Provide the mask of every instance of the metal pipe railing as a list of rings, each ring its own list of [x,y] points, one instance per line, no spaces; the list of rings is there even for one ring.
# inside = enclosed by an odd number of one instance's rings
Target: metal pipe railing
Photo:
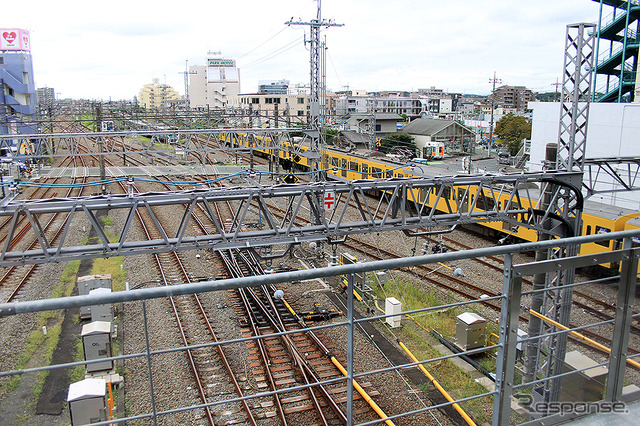
[[[22,313],[102,304],[141,301],[178,295],[248,287],[294,281],[302,281],[333,276],[361,274],[382,269],[395,269],[429,263],[447,262],[486,256],[506,255],[504,289],[511,289],[510,278],[521,279],[520,270],[526,275],[535,265],[512,265],[510,258],[512,253],[581,244],[591,242],[635,237],[640,235],[640,230],[633,230],[597,235],[484,248],[362,263],[223,280],[201,282],[169,287],[146,288],[116,292],[103,295],[77,296],[48,300],[18,302],[0,305],[0,317]],[[512,316],[500,315],[500,342],[495,346],[499,349],[498,357],[502,362],[496,375],[500,377],[495,391],[451,401],[411,412],[389,415],[385,420],[390,422],[401,417],[431,410],[489,396],[510,401],[512,390],[521,387],[513,382],[513,372],[500,376],[504,367],[509,367],[505,361],[512,355],[519,338],[505,337],[506,329],[511,334],[518,321],[512,314],[519,313],[522,295],[530,294],[516,287],[517,292],[505,291],[492,299],[500,299]],[[385,367],[372,371],[354,373],[352,365],[347,366],[346,375],[354,384],[356,379],[392,371],[414,367],[423,368],[427,364],[456,357],[460,354],[451,354],[420,361],[413,357],[414,362]],[[400,314],[382,315],[358,319],[353,318],[351,310],[348,322],[310,327],[309,331],[335,327],[345,327],[352,331],[355,324],[382,319]],[[0,372],[1,377],[104,361],[98,360],[39,367],[10,372]],[[154,410],[153,414],[131,417],[127,419],[147,418],[220,404],[225,402],[215,402],[170,410]],[[171,348],[151,352],[147,346],[147,351],[137,354],[130,354],[109,358],[114,360],[141,357],[149,358],[162,353],[187,350],[187,347]],[[585,261],[585,256],[559,259],[555,265],[543,262],[537,267],[546,268],[566,268],[567,264],[582,265]],[[437,310],[444,307],[463,306],[480,302],[487,299],[479,299],[405,311],[400,315]],[[292,331],[271,334],[266,336],[242,338],[195,346],[188,348],[232,344],[271,336],[292,334]],[[637,255],[635,251],[623,250],[619,252],[611,252],[600,258],[596,255],[589,256],[595,265],[605,257],[617,256],[624,260]],[[305,389],[324,384],[335,383],[339,379],[332,379],[288,389]],[[274,391],[224,401],[229,402],[252,399],[280,392]],[[468,355],[484,352],[486,347],[462,352]],[[497,412],[494,408],[494,423],[497,416],[504,416],[503,408],[499,407]],[[524,386],[554,379],[546,377],[523,385]],[[627,279],[636,275],[637,271],[627,271]],[[353,345],[348,345],[349,354],[353,353]],[[110,423],[119,423],[126,419],[117,419]],[[563,329],[550,334],[568,332]],[[581,285],[585,283],[573,283],[568,286]],[[570,329],[571,332],[587,326]],[[539,339],[547,335],[530,338]],[[615,332],[625,331],[619,328]],[[511,410],[509,405],[504,410]],[[505,388],[509,393],[505,395]]]

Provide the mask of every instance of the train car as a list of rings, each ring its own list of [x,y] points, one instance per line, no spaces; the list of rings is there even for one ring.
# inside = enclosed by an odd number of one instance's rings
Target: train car
[[[624,230],[636,230],[640,228],[640,213],[637,213],[637,214],[630,218],[624,222]],[[632,247],[640,247],[640,237],[634,237],[632,240]]]
[[[426,142],[426,143],[422,150],[422,158],[427,159],[444,159],[445,146],[444,142]]]
[[[329,177],[340,180],[350,180],[413,177],[442,175],[443,171],[439,169],[430,170],[432,166],[404,164],[373,153],[367,155],[327,148],[322,159],[321,167],[326,170]],[[583,224],[582,235],[612,232],[640,227],[640,212],[600,204],[586,200],[582,218]],[[421,190],[411,196],[430,207],[443,212],[460,205],[463,210],[471,208],[469,201],[475,199],[479,188],[469,188],[465,187],[446,189],[438,200],[435,188],[430,191]],[[310,148],[303,143],[302,137],[281,142],[278,152],[279,161],[291,163],[293,171],[309,170],[309,159],[305,154]],[[488,234],[499,238],[509,235],[516,241],[538,241],[538,233],[524,226],[517,226],[501,221],[495,221],[478,224]],[[519,206],[514,200],[509,200],[507,194],[498,195],[497,199],[486,189],[473,209],[479,211],[509,202],[514,209],[531,207],[527,199],[521,197]],[[276,149],[263,147],[270,146],[259,136],[248,137],[239,134],[234,141],[225,143],[247,148],[255,147],[254,154],[274,158]],[[580,250],[581,254],[593,254],[621,248],[622,241],[607,241],[607,242],[583,244]],[[617,269],[618,265],[605,264],[605,267]]]

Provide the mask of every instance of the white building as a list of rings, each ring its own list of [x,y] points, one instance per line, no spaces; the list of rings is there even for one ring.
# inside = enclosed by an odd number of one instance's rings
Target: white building
[[[589,110],[586,149],[586,158],[622,157],[640,157],[640,103],[591,103]],[[531,102],[528,109],[533,109],[532,131],[530,159],[528,166],[530,171],[538,171],[542,169],[545,152],[545,148],[548,143],[557,143],[559,135],[560,103]],[[640,209],[640,191],[626,191],[622,192],[594,195],[591,200],[630,209]],[[601,173],[600,179],[606,178]]]
[[[224,59],[221,52],[209,52],[207,56],[207,66],[191,66],[189,69],[189,81],[190,85],[189,92],[189,103],[191,108],[223,108],[229,104],[230,98],[237,97],[240,92],[240,73],[236,66],[236,61],[233,59]]]

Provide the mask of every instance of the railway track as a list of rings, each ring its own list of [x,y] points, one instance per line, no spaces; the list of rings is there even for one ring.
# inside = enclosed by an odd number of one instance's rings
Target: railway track
[[[39,268],[39,264],[32,264],[34,265],[14,266],[7,268],[2,268],[2,273],[0,277],[0,298],[6,303],[14,301],[28,281]],[[23,217],[22,220],[16,222],[12,225],[17,231],[13,236],[10,247],[13,249],[21,243],[25,250],[29,250],[39,246],[40,242],[37,236],[28,241],[22,241],[23,239],[32,228],[31,223]],[[38,232],[38,236],[43,236],[53,243],[58,239],[64,230],[64,224],[70,213],[66,213],[64,220],[59,220],[63,215],[57,213],[48,218],[42,227]],[[79,188],[68,188],[66,197],[74,196],[82,196],[84,189],[81,185]],[[42,193],[36,190],[30,195],[39,194],[42,196],[57,196],[57,192],[53,192],[45,189]],[[0,239],[0,243],[5,242],[9,231],[7,226],[3,231],[2,229],[6,223],[3,223],[0,227],[0,232],[5,231],[4,235]],[[82,183],[86,182],[86,178],[82,178]],[[44,220],[39,214],[38,219]],[[5,221],[8,223],[11,219],[9,218]],[[54,183],[60,180],[55,178]],[[71,161],[77,161],[74,157]],[[78,161],[83,162],[82,158]],[[76,179],[72,180],[75,184]]]
[[[343,372],[338,365],[346,361],[321,333],[301,329],[305,324],[285,302],[283,298],[275,297],[277,288],[261,286],[257,288],[240,289],[235,291],[238,315],[244,314],[246,319],[245,337],[255,337],[300,330],[300,332],[255,340],[247,344],[254,376],[261,387],[274,391],[282,391],[297,385],[315,385],[307,389],[279,393],[274,396],[274,403],[282,424],[289,424],[304,413],[304,424],[310,423],[327,425],[346,422],[347,389],[343,381],[328,385],[318,385],[318,381],[343,378]],[[219,253],[233,276],[245,276],[265,273],[259,262],[247,251],[234,250]],[[380,395],[376,390],[369,390],[371,383],[359,383],[366,395],[354,394],[353,415],[358,422],[377,419],[379,415],[364,399]]]
[[[573,305],[600,319],[609,320],[615,318],[616,306],[611,304],[600,298],[591,295],[577,289],[573,289],[574,298],[572,301]],[[478,258],[474,258],[473,260],[493,270],[501,272],[504,267],[504,261],[496,256],[491,256],[486,259],[492,260],[491,262]],[[446,245],[447,249],[452,250],[456,250],[456,245],[464,250],[472,249],[472,247],[448,237],[443,237],[443,239],[451,244]],[[631,331],[635,334],[640,336],[640,328],[635,320],[631,325]],[[533,285],[533,281],[527,278],[523,278],[523,283],[529,286]],[[575,295],[592,303],[590,305],[575,299]],[[639,314],[634,311],[633,315]]]
[[[469,300],[477,300],[481,299],[483,295],[490,297],[497,297],[501,294],[486,288],[439,271],[435,269],[429,269],[426,265],[421,265],[414,269],[403,268],[402,271],[410,274],[452,292],[460,295]],[[401,257],[396,254],[363,241],[350,238],[344,244],[353,250],[371,257],[375,260],[380,260],[386,258]],[[610,347],[612,343],[611,339],[603,335],[588,329],[582,329],[580,333],[595,340],[599,341]],[[501,308],[499,301],[489,300],[480,300],[480,303],[488,307],[497,312],[500,312]],[[426,274],[434,274],[446,278],[443,280],[435,280]],[[588,345],[584,342],[569,335],[572,340],[593,349],[593,347]],[[520,321],[528,323],[530,317],[526,315],[520,315]],[[640,353],[637,349],[629,348],[629,352],[635,354]],[[569,327],[574,329],[578,325],[570,323]],[[456,283],[458,285],[453,285],[446,282],[446,280]],[[378,252],[383,253],[386,257],[381,256]],[[469,290],[476,291],[473,293]]]

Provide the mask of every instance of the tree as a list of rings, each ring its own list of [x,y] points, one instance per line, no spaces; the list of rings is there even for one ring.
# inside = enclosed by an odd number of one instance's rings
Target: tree
[[[336,141],[339,131],[336,129],[325,128],[325,140],[328,145],[334,145]]]
[[[395,134],[390,134],[381,139],[380,145],[378,147],[378,151],[385,153],[393,153],[404,154],[411,158],[416,157],[417,148],[413,137],[406,133],[393,133]]]
[[[496,142],[501,144],[506,147],[511,155],[517,154],[523,139],[531,139],[531,124],[527,118],[509,113],[500,119],[496,124],[494,132],[497,138]]]

